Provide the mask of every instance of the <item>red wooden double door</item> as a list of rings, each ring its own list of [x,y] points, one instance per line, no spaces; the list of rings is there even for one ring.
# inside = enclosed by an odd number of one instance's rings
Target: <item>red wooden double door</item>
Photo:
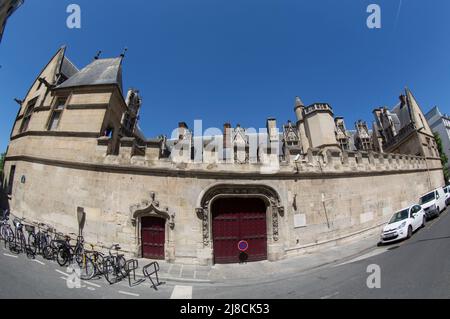
[[[154,217],[141,217],[141,233],[142,251],[142,255],[144,258],[155,259],[164,259],[165,255],[165,228],[166,220],[162,218]]]
[[[257,261],[267,259],[267,235],[266,206],[263,200],[256,198],[224,198],[213,201],[212,208],[212,224],[214,259],[214,263],[238,263],[242,261]],[[248,241],[248,249],[243,255],[238,247],[238,243],[242,240]]]

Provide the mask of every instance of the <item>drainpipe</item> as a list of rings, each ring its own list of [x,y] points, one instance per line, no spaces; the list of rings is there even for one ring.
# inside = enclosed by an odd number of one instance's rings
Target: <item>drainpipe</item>
[[[322,202],[324,209],[326,219],[328,228],[330,229],[330,225],[328,217],[327,212],[325,201],[325,196],[322,192],[321,197],[322,195]]]
[[[425,157],[426,166],[427,170],[427,174],[429,183],[429,190],[433,189],[432,188],[430,173],[429,169],[428,164],[427,158]]]

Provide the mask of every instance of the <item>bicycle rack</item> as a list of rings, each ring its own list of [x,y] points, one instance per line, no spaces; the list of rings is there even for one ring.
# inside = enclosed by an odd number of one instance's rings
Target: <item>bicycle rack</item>
[[[164,284],[164,282],[161,282],[159,281],[158,272],[160,269],[158,262],[153,262],[143,267],[143,272],[144,276],[150,280],[154,289],[158,291],[157,286]],[[154,282],[151,276],[154,275],[156,276],[156,285]],[[149,273],[149,268],[152,267],[153,265],[153,271],[152,269]]]
[[[132,259],[125,262],[125,271],[126,271],[130,287],[136,286],[145,281],[145,279],[136,280],[136,276],[135,272],[137,268],[138,270],[138,260],[134,259]],[[135,282],[131,283],[131,273],[133,273],[133,279],[134,281]]]

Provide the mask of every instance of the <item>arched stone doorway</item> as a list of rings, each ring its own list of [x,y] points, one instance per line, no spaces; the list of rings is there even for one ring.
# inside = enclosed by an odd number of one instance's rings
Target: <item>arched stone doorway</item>
[[[169,261],[173,261],[175,257],[174,239],[175,213],[169,213],[169,207],[161,208],[159,202],[155,200],[155,194],[151,193],[151,201],[145,201],[140,204],[131,207],[131,223],[135,226],[136,238],[136,256],[151,259],[161,259]]]
[[[199,198],[198,206],[196,209],[197,216],[202,220],[203,249],[201,253],[203,257],[209,255],[210,257],[201,262],[207,264],[217,262],[239,262],[239,260],[219,261],[215,260],[216,253],[213,229],[213,224],[215,213],[215,201],[223,199],[230,204],[239,199],[247,199],[249,204],[253,201],[264,204],[264,209],[260,208],[257,211],[264,210],[264,213],[259,212],[255,214],[258,216],[259,221],[263,221],[263,216],[265,212],[266,238],[266,258],[264,258],[264,247],[260,248],[262,253],[254,256],[255,260],[261,259],[276,260],[281,259],[284,254],[282,245],[279,241],[279,228],[280,220],[284,215],[284,207],[281,202],[280,196],[276,190],[270,186],[257,184],[217,184],[202,192]],[[236,205],[231,206],[231,212],[236,214]],[[265,235],[262,232],[256,231],[257,238]],[[242,216],[246,216],[246,211],[238,217],[242,222]],[[234,232],[234,236],[238,235]]]

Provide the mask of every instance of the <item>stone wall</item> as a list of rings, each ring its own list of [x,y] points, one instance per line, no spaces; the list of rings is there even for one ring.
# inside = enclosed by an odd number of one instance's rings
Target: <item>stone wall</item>
[[[217,164],[212,168],[205,164],[181,163],[175,164],[168,160],[150,160],[143,156],[131,156],[131,149],[121,148],[120,155],[97,157],[98,161],[89,163],[60,161],[23,156],[9,156],[4,172],[9,172],[11,165],[17,165],[12,199],[10,203],[13,213],[33,221],[49,223],[64,233],[77,232],[77,207],[83,207],[87,215],[84,233],[88,242],[107,244],[118,243],[131,254],[138,254],[139,233],[133,223],[132,212],[136,206],[147,207],[154,193],[159,207],[174,216],[175,228],[168,230],[166,260],[187,263],[210,263],[212,258],[212,246],[204,244],[202,219],[196,213],[205,191],[218,184],[266,186],[276,190],[284,213],[278,216],[278,241],[272,238],[272,212],[268,212],[269,260],[275,260],[288,255],[302,252],[305,246],[337,238],[384,223],[394,211],[418,201],[420,195],[443,184],[442,172],[433,161],[417,157],[368,153],[346,153],[342,156],[311,152],[297,164],[291,162],[280,166],[279,172],[272,174],[261,174],[261,165],[247,165]],[[21,183],[21,176],[25,176],[25,183]]]

